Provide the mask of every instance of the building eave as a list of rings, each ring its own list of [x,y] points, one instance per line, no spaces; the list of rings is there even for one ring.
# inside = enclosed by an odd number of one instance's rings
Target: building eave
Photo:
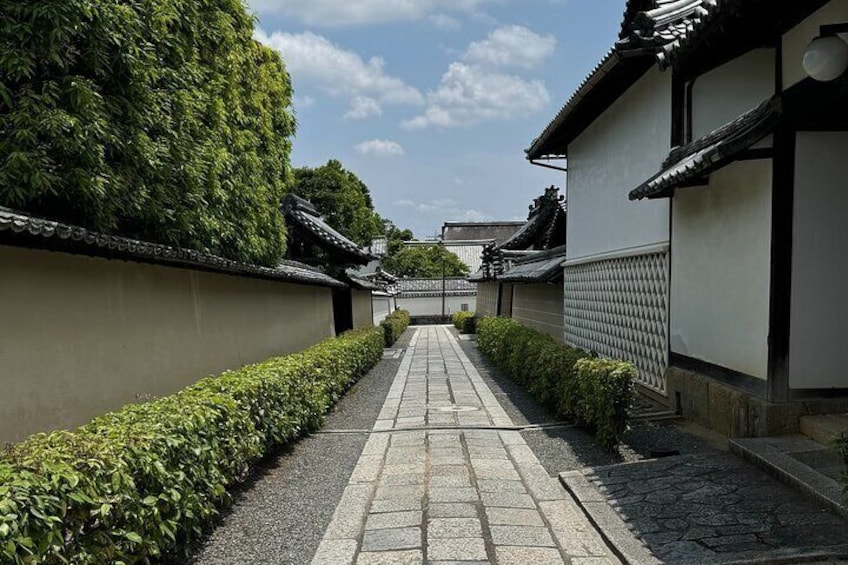
[[[343,283],[312,267],[292,261],[281,261],[277,268],[272,268],[239,262],[208,253],[92,231],[84,228],[33,216],[21,211],[0,207],[0,244],[75,254],[108,259],[116,259],[247,277],[268,279],[283,282],[330,287],[344,287]]]

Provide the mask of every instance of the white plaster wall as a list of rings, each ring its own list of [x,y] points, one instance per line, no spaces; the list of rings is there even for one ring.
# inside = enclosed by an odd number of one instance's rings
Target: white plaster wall
[[[381,322],[393,311],[392,300],[391,296],[385,296],[373,295],[372,299],[373,303],[373,323],[376,327]]]
[[[790,388],[848,388],[848,369],[845,353],[848,336],[845,325],[848,318],[848,213],[848,159],[848,132],[799,132],[797,138],[793,246],[793,265],[790,345]]]
[[[775,94],[775,49],[755,49],[697,78],[694,84],[692,95],[692,119],[693,139],[697,139],[730,122]]]
[[[807,78],[806,74],[803,68],[803,55],[810,41],[819,35],[819,27],[826,24],[841,23],[848,21],[848,0],[832,0],[798,25],[787,32],[783,37],[783,58],[782,63],[784,88],[788,88]]]
[[[678,190],[673,200],[673,212],[671,278],[671,351],[741,372],[762,379],[767,378],[769,314],[772,160],[735,162],[711,176],[710,186]]]
[[[548,284],[523,284],[515,285],[513,307],[513,318],[529,327],[552,336],[559,342],[563,342],[564,336],[564,310],[563,283],[554,285]]]
[[[669,200],[630,202],[628,193],[658,172],[670,149],[671,121],[671,74],[652,68],[630,89],[578,137],[568,148],[568,260],[668,241]]]
[[[367,290],[357,290],[353,289],[351,294],[352,302],[353,329],[359,329],[373,327],[373,317],[374,319],[372,292]]]
[[[409,312],[413,316],[440,316],[442,312],[442,298],[438,296],[436,297],[414,298],[404,298],[398,297],[397,302],[398,307]],[[457,311],[461,310],[462,304],[467,304],[469,311],[476,311],[476,296],[453,297],[449,296],[445,300],[445,312],[448,316]]]
[[[0,307],[6,321],[0,328],[0,443],[19,440],[32,433],[79,426],[95,417],[142,398],[169,395],[207,376],[309,347],[335,333],[330,289],[99,258],[0,246]]]

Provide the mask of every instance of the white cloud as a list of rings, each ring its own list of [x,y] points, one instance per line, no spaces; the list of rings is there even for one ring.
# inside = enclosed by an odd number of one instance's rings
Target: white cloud
[[[484,221],[491,220],[492,216],[484,212],[474,209],[464,209],[458,206],[457,202],[450,198],[442,198],[424,202],[416,201],[408,199],[399,200],[394,203],[395,206],[409,208],[420,214],[438,217],[441,221]]]
[[[427,107],[423,114],[403,122],[402,126],[407,129],[424,129],[430,127],[443,128],[472,125],[483,121],[500,120],[531,114],[544,108],[550,102],[550,95],[542,81],[536,80],[527,80],[519,76],[490,71],[481,67],[461,62],[454,62],[449,67],[436,90],[427,94]]]
[[[313,107],[315,104],[315,99],[310,96],[301,96],[295,95],[293,98],[293,104],[296,109],[307,109]]]
[[[541,62],[552,54],[556,45],[556,38],[551,35],[540,35],[525,27],[516,25],[499,27],[492,31],[486,39],[471,43],[462,59],[467,62],[491,68],[514,67],[526,69],[537,67]]]
[[[433,14],[428,17],[428,21],[436,28],[446,31],[454,31],[459,30],[462,26],[461,22],[455,18],[443,13],[436,13],[438,14]]]
[[[351,108],[346,117],[358,119],[381,114],[383,104],[404,104],[417,105],[424,103],[424,96],[415,88],[408,85],[401,79],[386,73],[384,60],[379,57],[372,57],[366,61],[359,55],[334,44],[322,36],[309,32],[295,34],[278,32],[269,35],[258,28],[255,33],[256,39],[280,52],[297,88],[306,85],[317,88],[332,96],[351,96]]]
[[[403,155],[404,151],[401,145],[394,141],[375,139],[358,143],[354,148],[361,154],[381,157],[396,156]]]
[[[370,97],[362,96],[356,96],[351,100],[350,109],[344,116],[346,119],[361,120],[374,116],[378,116],[382,115],[382,109],[378,101]]]
[[[308,25],[325,27],[382,23],[398,21],[418,21],[431,14],[444,10],[463,12],[471,12],[486,3],[496,2],[501,0],[250,0],[251,7],[261,13],[279,14],[285,17],[298,19]]]

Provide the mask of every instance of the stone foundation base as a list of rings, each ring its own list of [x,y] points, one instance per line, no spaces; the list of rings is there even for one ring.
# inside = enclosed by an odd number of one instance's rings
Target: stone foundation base
[[[833,401],[804,401],[775,404],[703,375],[675,367],[669,367],[666,372],[668,398],[672,409],[678,412],[685,418],[732,438],[761,437],[800,433],[799,417],[812,414],[848,412],[848,399]]]

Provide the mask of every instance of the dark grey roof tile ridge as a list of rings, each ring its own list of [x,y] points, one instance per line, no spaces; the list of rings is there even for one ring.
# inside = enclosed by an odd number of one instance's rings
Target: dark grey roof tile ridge
[[[736,3],[741,3],[741,0],[703,0],[703,6],[704,12],[697,18],[691,18],[681,36],[661,47],[656,56],[660,70],[666,70],[674,64],[674,60],[680,52],[691,45],[703,29],[709,28],[724,9]]]
[[[663,164],[663,168],[673,166],[688,157],[697,153],[726,138],[732,134],[738,135],[747,131],[746,124],[750,127],[756,127],[762,120],[772,114],[779,115],[782,111],[782,99],[780,95],[774,95],[740,116],[709,133],[685,145],[672,149],[667,159]],[[740,127],[744,127],[742,131],[738,131]]]
[[[18,234],[22,232],[49,240],[55,237],[61,240],[67,240],[79,243],[92,251],[99,250],[123,253],[141,260],[206,268],[235,274],[264,276],[271,278],[316,283],[333,286],[343,286],[340,282],[323,273],[292,265],[274,268],[236,261],[206,252],[97,232],[84,228],[32,215],[5,207],[0,207],[0,231],[8,231]]]
[[[567,245],[562,245],[551,249],[542,251],[536,254],[533,254],[515,261],[515,265],[520,265],[533,264],[531,263],[546,261],[553,258],[566,255],[567,249]]]

